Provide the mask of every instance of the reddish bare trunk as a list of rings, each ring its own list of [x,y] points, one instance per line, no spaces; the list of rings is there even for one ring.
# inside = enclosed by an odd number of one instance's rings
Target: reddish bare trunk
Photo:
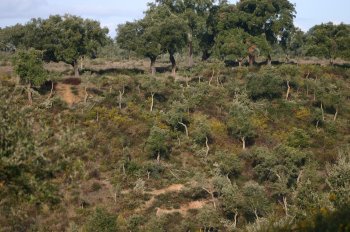
[[[249,66],[253,66],[255,62],[255,55],[251,54],[249,54]]]

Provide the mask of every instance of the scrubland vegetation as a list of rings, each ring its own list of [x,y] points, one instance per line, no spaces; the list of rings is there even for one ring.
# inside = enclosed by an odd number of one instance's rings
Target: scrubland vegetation
[[[117,38],[112,40],[98,22],[74,16],[52,16],[48,19],[34,19],[25,25],[18,25],[0,30],[1,51],[0,72],[0,231],[249,231],[349,231],[350,179],[350,114],[349,25],[324,24],[315,26],[305,34],[293,26],[294,6],[287,1],[248,1],[231,4],[224,1],[215,4],[211,1],[158,1],[150,5],[144,19],[119,26]]]

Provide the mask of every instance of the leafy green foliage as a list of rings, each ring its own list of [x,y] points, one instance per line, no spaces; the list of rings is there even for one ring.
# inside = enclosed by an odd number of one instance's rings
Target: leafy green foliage
[[[343,24],[335,25],[332,23],[317,25],[310,29],[306,35],[306,55],[311,56],[315,56],[330,59],[334,59],[338,57],[345,59],[349,59],[349,49],[348,42],[350,38],[349,33],[350,29],[348,25]]]
[[[202,115],[197,115],[194,119],[193,125],[190,127],[192,128],[191,132],[191,136],[197,144],[205,145],[207,141],[209,143],[211,139],[211,131],[208,124],[208,118]]]
[[[302,30],[298,28],[294,28],[291,32],[289,37],[285,43],[285,51],[286,49],[288,53],[290,53],[295,56],[300,56],[304,53],[303,49],[305,45],[305,34]]]
[[[26,24],[0,30],[0,41],[6,41],[5,46],[0,46],[11,57],[7,45],[28,48],[33,46],[45,52],[29,68],[42,66],[40,59],[71,62],[82,56],[94,56],[104,53],[120,55],[130,59],[122,64],[119,56],[117,68],[114,61],[100,59],[96,61],[84,60],[87,70],[82,79],[82,86],[66,87],[79,102],[71,107],[60,107],[64,102],[61,79],[54,83],[53,96],[36,95],[38,107],[25,107],[23,93],[9,73],[0,74],[0,156],[0,212],[0,227],[6,231],[79,231],[194,231],[198,230],[243,231],[275,231],[288,231],[289,225],[293,228],[315,228],[328,220],[337,228],[339,224],[332,215],[349,202],[348,170],[349,160],[346,148],[339,157],[336,153],[348,144],[349,93],[348,72],[344,67],[288,64],[265,66],[229,68],[215,58],[189,68],[183,66],[183,54],[199,55],[197,51],[202,50],[204,60],[213,54],[225,60],[242,62],[248,55],[249,63],[258,62],[265,58],[271,61],[270,55],[286,53],[297,56],[305,52],[305,42],[310,43],[306,36],[292,25],[294,6],[285,0],[247,0],[232,4],[227,1],[160,0],[150,5],[143,19],[118,27],[117,44],[108,41],[108,46],[98,53],[96,48],[105,42],[105,34],[98,24],[73,16],[51,16],[48,20],[34,19]],[[153,74],[156,60],[164,61],[167,52],[175,72],[176,64],[175,57],[180,59],[180,74],[174,79],[160,73],[154,77],[143,75],[143,62],[130,60],[134,55],[150,58]],[[336,30],[335,45],[339,42],[346,54],[347,42],[347,27]],[[61,64],[47,64],[56,69]],[[55,73],[54,76],[64,76],[68,73]],[[85,88],[86,102],[81,97]],[[314,221],[313,214],[322,214]],[[162,69],[167,70],[166,64],[161,63]],[[30,85],[41,85],[36,80]],[[8,65],[5,57],[2,66]],[[283,97],[287,89],[289,97]]]
[[[185,106],[181,103],[176,101],[175,100],[172,104],[170,109],[165,116],[165,120],[167,124],[175,130],[185,131],[184,130],[184,126],[179,123],[189,124],[188,115],[186,111],[187,110]]]
[[[44,83],[47,77],[46,71],[45,71],[43,67],[42,54],[41,52],[33,49],[31,49],[27,51],[18,51],[15,56],[13,61],[15,68],[16,73],[18,74],[21,79],[23,83],[35,86],[39,86]]]
[[[237,5],[237,24],[242,26],[244,30],[254,36],[260,35],[264,33],[266,35],[266,39],[271,43],[275,43],[280,35],[283,41],[285,38],[286,34],[293,26],[293,21],[295,10],[294,5],[287,0],[277,1],[267,1],[263,0],[263,1],[248,0],[246,1],[240,1]]]
[[[243,163],[241,159],[235,154],[234,154],[227,152],[220,152],[220,151],[215,154],[218,165],[221,175],[226,176],[230,178],[236,178],[242,173],[243,169]]]
[[[251,215],[251,217],[255,216],[256,217],[264,215],[268,212],[269,206],[269,201],[267,197],[265,192],[264,187],[255,182],[251,181],[252,182],[246,182],[243,187],[242,191],[244,199],[244,203],[243,208],[246,214]]]
[[[219,57],[225,60],[238,60],[240,63],[248,54],[248,46],[247,41],[246,41],[249,35],[246,33],[241,29],[231,29],[233,30],[223,31],[219,33],[216,39],[215,50]]]
[[[90,218],[87,224],[86,225],[86,231],[91,232],[96,231],[109,232],[118,231],[117,222],[117,217],[114,215],[102,209],[98,208],[97,208],[94,213]]]
[[[261,98],[272,99],[281,97],[283,93],[283,83],[281,79],[281,78],[275,76],[270,74],[264,74],[260,76],[255,75],[251,75],[249,78],[248,84],[247,85],[247,89],[249,93],[249,95],[253,100],[257,100]]]
[[[326,210],[326,209],[321,210],[314,215],[311,219],[304,221],[300,222],[298,228],[299,231],[309,231],[307,232],[316,231],[324,232],[329,231],[349,231],[350,227],[350,224],[348,218],[349,213],[349,209],[350,208],[345,205],[344,204],[341,208],[335,211]]]
[[[57,186],[51,181],[55,172],[50,163],[52,157],[43,157],[42,153],[43,149],[39,147],[32,126],[33,121],[27,115],[31,113],[19,109],[7,100],[0,99],[0,178],[0,199],[1,197],[0,211],[4,213],[0,215],[0,223],[2,227],[12,231],[15,230],[21,230],[24,228],[30,228],[36,223],[34,214],[40,213],[40,208],[44,206],[56,207],[61,201]]]
[[[161,35],[157,24],[150,19],[152,18],[146,18],[140,21],[130,22],[125,23],[127,24],[119,25],[117,32],[118,34],[116,39],[118,44],[124,49],[130,52],[131,51],[135,52],[140,56],[150,58],[151,62],[151,66],[153,66],[156,59],[162,52],[161,45],[159,41]]]
[[[309,146],[310,144],[310,137],[304,130],[296,128],[292,128],[294,129],[291,131],[289,138],[288,136],[288,140],[287,144],[292,147],[299,148],[305,148]]]
[[[34,48],[43,51],[43,56],[45,60],[52,61],[62,61],[73,66],[75,66],[77,75],[77,63],[79,58],[83,56],[92,57],[96,57],[97,51],[100,46],[107,44],[107,38],[108,28],[100,28],[100,23],[97,21],[86,19],[77,16],[69,15],[65,15],[62,17],[58,15],[54,15],[46,19],[34,19],[25,25],[23,30],[24,34],[23,40],[19,43],[26,48]]]
[[[31,195],[34,191],[34,187],[29,180],[29,178],[37,178],[37,172],[39,167],[35,165],[35,160],[39,158],[36,153],[34,141],[32,139],[32,135],[28,125],[23,119],[22,121],[23,115],[6,106],[1,106],[1,140],[0,138],[1,146],[0,154],[1,160],[0,170],[1,169],[0,181],[4,183],[5,188],[2,193],[9,191],[16,196],[17,195]]]
[[[328,167],[328,178],[327,182],[331,190],[331,198],[334,204],[337,208],[349,204],[350,200],[349,190],[350,186],[349,185],[350,171],[349,148],[347,148],[339,153],[339,156],[336,164],[332,165]]]
[[[243,144],[243,148],[245,148],[245,140],[249,139],[254,138],[255,134],[255,130],[254,126],[252,122],[252,117],[253,113],[251,109],[247,106],[243,104],[238,101],[237,101],[232,104],[229,118],[227,122],[227,126],[229,130],[229,133],[235,137],[242,140]]]
[[[154,126],[151,130],[148,138],[146,142],[146,149],[148,152],[150,157],[153,158],[157,158],[158,155],[162,157],[168,157],[169,153],[169,147],[167,142],[169,139],[169,132],[165,129],[160,128],[156,126]]]

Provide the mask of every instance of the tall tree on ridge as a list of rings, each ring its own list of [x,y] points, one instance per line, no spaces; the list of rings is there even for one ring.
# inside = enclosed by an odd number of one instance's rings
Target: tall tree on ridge
[[[210,11],[215,1],[213,0],[156,0],[156,3],[158,3],[158,6],[162,6],[166,7],[171,14],[177,17],[182,20],[187,30],[188,57],[188,64],[191,68],[193,65],[193,58],[195,43],[198,43],[200,39],[204,36],[206,28],[206,22],[209,16]]]

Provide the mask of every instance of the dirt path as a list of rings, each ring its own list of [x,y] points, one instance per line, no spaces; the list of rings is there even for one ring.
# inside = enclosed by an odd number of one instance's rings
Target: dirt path
[[[146,201],[145,205],[144,205],[138,209],[137,208],[137,212],[151,208],[154,204],[156,200],[156,197],[162,194],[164,194],[172,192],[180,192],[185,186],[181,184],[174,184],[165,188],[151,191],[146,192],[144,193],[150,194],[153,196],[149,199],[151,200]]]
[[[166,214],[179,213],[184,216],[186,215],[189,210],[199,209],[202,208],[210,202],[209,200],[202,200],[200,201],[194,201],[184,204],[181,205],[179,209],[165,209],[157,208],[157,210],[156,214],[158,217]]]
[[[187,203],[181,205],[180,208],[176,209],[167,209],[157,208],[156,215],[159,216],[166,214],[176,213],[176,212],[181,214],[182,215],[186,215],[189,210],[199,209],[204,207],[206,205],[212,201],[209,200],[201,200],[197,201],[194,201]],[[145,204],[137,210],[138,212],[144,210],[146,210],[152,207],[156,201],[156,197],[160,195],[169,193],[174,192],[179,192],[186,187],[182,184],[174,184],[165,188],[151,191],[145,193],[151,194],[152,196]]]
[[[62,99],[64,101],[70,106],[71,106],[79,100],[79,96],[77,96],[72,93],[72,89],[70,89],[74,86],[72,85],[60,83],[57,83],[55,87],[56,92]]]
[[[184,185],[180,184],[174,184],[172,185],[171,185],[165,188],[157,190],[149,191],[151,192],[145,192],[147,193],[158,196],[158,195],[165,194],[171,192],[177,192],[181,191],[184,187]]]
[[[182,184],[173,184],[165,188],[150,191],[146,191],[143,193],[147,194],[151,194],[151,198],[143,205],[136,210],[136,212],[140,212],[148,209],[152,207],[156,201],[156,197],[163,194],[171,193],[175,192],[179,192],[185,188],[186,187]],[[203,207],[211,202],[210,200],[197,200],[199,201],[194,201],[182,204],[178,209],[173,208],[171,209],[167,209],[157,208],[156,215],[159,216],[166,214],[176,213],[180,213],[182,215],[186,215],[189,210],[199,209]],[[121,194],[127,194],[131,191],[129,190],[125,190],[121,192],[123,193]]]

